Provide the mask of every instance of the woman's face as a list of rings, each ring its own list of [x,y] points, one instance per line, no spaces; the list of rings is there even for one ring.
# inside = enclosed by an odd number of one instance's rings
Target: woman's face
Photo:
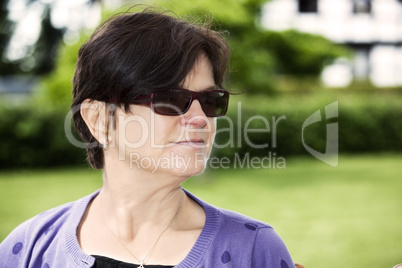
[[[126,113],[119,108],[116,112],[117,120],[116,135],[113,139],[111,149],[118,154],[119,160],[127,162],[129,168],[141,170],[154,173],[168,173],[172,175],[187,177],[193,175],[201,173],[204,169],[205,165],[213,144],[216,127],[216,122],[215,118],[207,117],[204,113],[198,100],[194,100],[188,112],[179,116],[169,116],[156,114],[149,107],[138,105],[130,105],[131,113]],[[194,91],[201,91],[215,87],[213,76],[211,63],[206,56],[202,54],[196,63],[192,71],[188,74],[183,83],[182,87]],[[105,160],[107,165],[108,158],[105,153]],[[117,141],[114,145],[113,141]]]

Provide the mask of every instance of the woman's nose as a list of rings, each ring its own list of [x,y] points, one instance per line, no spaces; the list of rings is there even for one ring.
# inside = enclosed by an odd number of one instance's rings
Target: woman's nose
[[[194,128],[202,128],[206,126],[208,122],[208,118],[203,111],[201,106],[198,100],[194,100],[191,105],[189,109],[184,115],[184,121],[185,125],[188,125]]]

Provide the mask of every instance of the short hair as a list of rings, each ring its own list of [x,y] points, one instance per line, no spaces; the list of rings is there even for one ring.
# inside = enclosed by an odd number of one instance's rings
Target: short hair
[[[168,90],[179,86],[194,66],[200,54],[204,53],[211,62],[214,81],[217,86],[222,88],[228,74],[230,55],[230,50],[222,32],[212,30],[209,22],[202,25],[182,20],[166,11],[160,12],[152,8],[147,8],[143,11],[113,16],[101,24],[95,31],[87,42],[83,44],[78,53],[78,58],[73,83],[73,98],[72,107],[77,107],[86,99],[108,102],[109,99],[113,99],[118,107],[123,107],[128,112],[130,103],[136,96],[158,90]],[[74,123],[78,133],[86,144],[94,144],[98,146],[87,146],[88,161],[93,168],[102,169],[104,165],[104,158],[102,146],[92,135],[79,112],[73,114]]]

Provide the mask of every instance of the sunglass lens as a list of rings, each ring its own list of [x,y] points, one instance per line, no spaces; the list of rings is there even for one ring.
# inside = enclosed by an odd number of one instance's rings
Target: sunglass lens
[[[178,115],[182,114],[186,112],[189,105],[190,99],[191,101],[191,96],[188,92],[176,90],[167,90],[165,91],[160,91],[153,94],[152,107],[155,112],[164,115]]]
[[[200,102],[203,110],[206,115],[212,117],[222,116],[226,113],[228,104],[228,98],[229,96],[228,92],[222,91],[206,91],[201,93],[200,98]]]

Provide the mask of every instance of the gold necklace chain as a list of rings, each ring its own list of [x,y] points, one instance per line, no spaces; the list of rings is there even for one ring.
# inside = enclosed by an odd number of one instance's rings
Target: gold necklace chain
[[[167,226],[161,233],[145,257],[141,260],[134,255],[124,244],[119,238],[109,227],[106,222],[103,207],[102,197],[100,197],[101,206],[102,218],[104,223],[106,227],[109,231],[116,239],[128,253],[138,261],[140,262],[140,266],[136,267],[139,268],[145,268],[144,265],[149,258],[159,240],[166,230],[170,227],[177,217],[182,207],[183,203],[183,193],[181,193],[181,198],[179,207],[177,211],[172,219]]]

